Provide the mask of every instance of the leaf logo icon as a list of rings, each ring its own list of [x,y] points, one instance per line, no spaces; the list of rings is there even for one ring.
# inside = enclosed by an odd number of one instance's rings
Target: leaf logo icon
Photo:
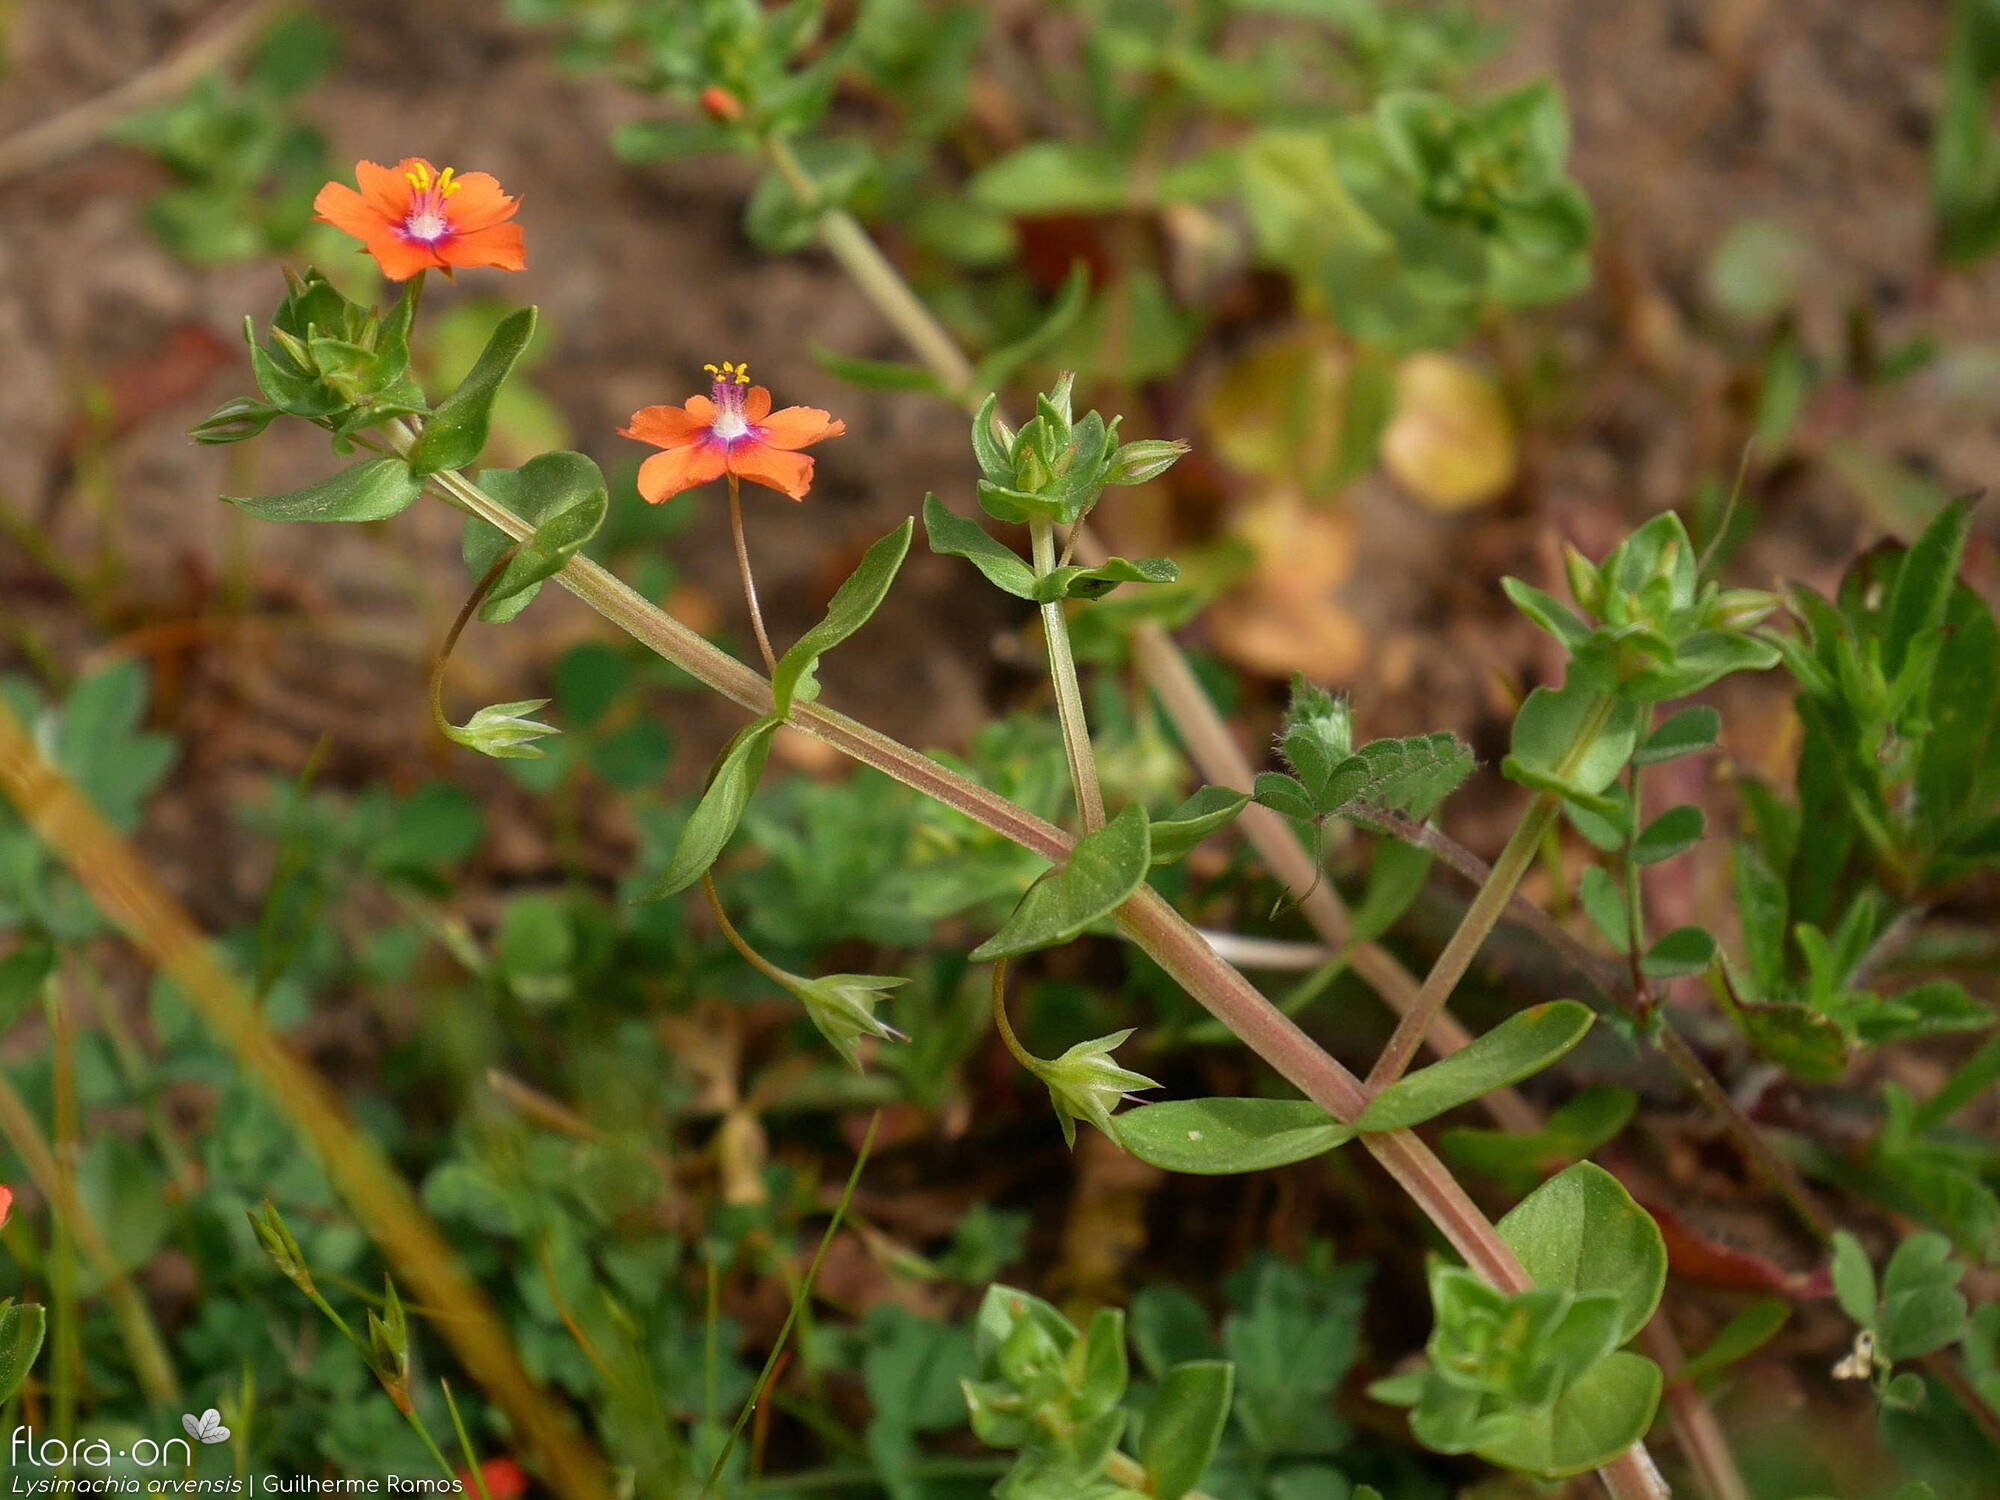
[[[218,1444],[227,1441],[231,1435],[230,1429],[222,1425],[219,1410],[210,1407],[198,1417],[192,1414],[184,1414],[181,1420],[184,1429],[189,1436],[206,1445]]]

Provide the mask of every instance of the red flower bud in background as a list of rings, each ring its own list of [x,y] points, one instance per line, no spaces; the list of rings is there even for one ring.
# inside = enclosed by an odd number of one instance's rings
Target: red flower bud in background
[[[12,1190],[4,1185],[0,1185],[0,1228],[4,1228],[11,1214],[13,1199]]]
[[[700,96],[700,105],[705,114],[713,121],[719,124],[734,124],[741,121],[745,112],[743,104],[733,93],[717,85],[711,85],[704,89]]]

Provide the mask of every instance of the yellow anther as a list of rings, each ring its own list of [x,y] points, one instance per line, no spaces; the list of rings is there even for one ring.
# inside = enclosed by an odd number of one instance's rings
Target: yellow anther
[[[750,381],[747,362],[737,363],[725,361],[718,366],[712,363],[703,365],[703,369],[718,381],[747,385]]]
[[[438,179],[437,186],[439,193],[445,197],[449,197],[457,192],[462,186],[462,182],[455,180],[455,168],[448,167],[443,170]]]
[[[421,192],[428,190],[431,184],[429,169],[425,163],[419,161],[412,170],[405,174],[407,180],[416,191]]]

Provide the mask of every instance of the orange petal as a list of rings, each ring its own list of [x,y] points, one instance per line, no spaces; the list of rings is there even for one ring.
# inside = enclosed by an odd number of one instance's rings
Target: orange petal
[[[829,412],[819,409],[795,406],[783,409],[756,420],[762,430],[760,439],[771,448],[793,450],[806,447],[825,439],[842,435],[845,431],[844,421],[830,418]]]
[[[405,239],[395,231],[378,228],[364,239],[364,247],[375,259],[384,275],[394,282],[406,281],[417,272],[444,265],[431,248]]]
[[[658,504],[688,489],[721,477],[725,470],[725,458],[721,446],[711,443],[702,443],[668,450],[650,456],[640,467],[637,480],[639,492],[649,503]]]
[[[519,199],[506,195],[493,175],[482,172],[471,172],[456,176],[457,191],[444,201],[446,213],[457,232],[466,234],[498,224],[513,217],[519,206]]]
[[[439,242],[436,248],[437,260],[446,266],[483,267],[520,272],[525,266],[523,229],[517,224],[502,223],[466,233],[457,233]]]
[[[685,402],[685,409],[690,416],[703,426],[712,426],[716,416],[715,408],[711,399],[705,395],[693,395]]]
[[[796,501],[804,499],[812,481],[814,460],[805,455],[773,448],[760,441],[744,442],[729,452],[727,468],[742,479],[778,490]]]
[[[768,389],[761,386],[753,386],[744,394],[743,415],[748,422],[754,424],[760,423],[771,410],[772,399]]]
[[[407,217],[414,190],[405,174],[414,171],[420,164],[429,170],[429,164],[418,158],[405,158],[392,167],[383,167],[371,161],[358,162],[355,171],[356,181],[362,195],[373,209],[388,220],[399,223]]]
[[[385,226],[384,218],[361,193],[341,183],[329,182],[318,191],[313,204],[317,218],[363,240],[380,232]]]
[[[619,429],[621,435],[664,448],[680,447],[700,440],[707,435],[708,426],[683,407],[671,405],[653,405],[634,413],[626,427]]]

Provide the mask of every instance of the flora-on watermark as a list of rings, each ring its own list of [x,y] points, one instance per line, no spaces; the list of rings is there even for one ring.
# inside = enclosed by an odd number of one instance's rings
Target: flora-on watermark
[[[230,1429],[222,1424],[219,1411],[211,1407],[198,1416],[191,1414],[184,1414],[181,1419],[183,1428],[189,1436],[205,1445],[219,1444],[227,1441],[231,1435]]]
[[[157,1441],[143,1437],[116,1444],[106,1437],[63,1438],[39,1435],[24,1425],[13,1429],[8,1442],[8,1496],[107,1495],[459,1495],[467,1492],[457,1479],[403,1476],[335,1478],[296,1473],[202,1476],[195,1473],[197,1447],[226,1443],[232,1435],[217,1409],[181,1417],[187,1436]],[[135,1473],[155,1469],[159,1474]]]

